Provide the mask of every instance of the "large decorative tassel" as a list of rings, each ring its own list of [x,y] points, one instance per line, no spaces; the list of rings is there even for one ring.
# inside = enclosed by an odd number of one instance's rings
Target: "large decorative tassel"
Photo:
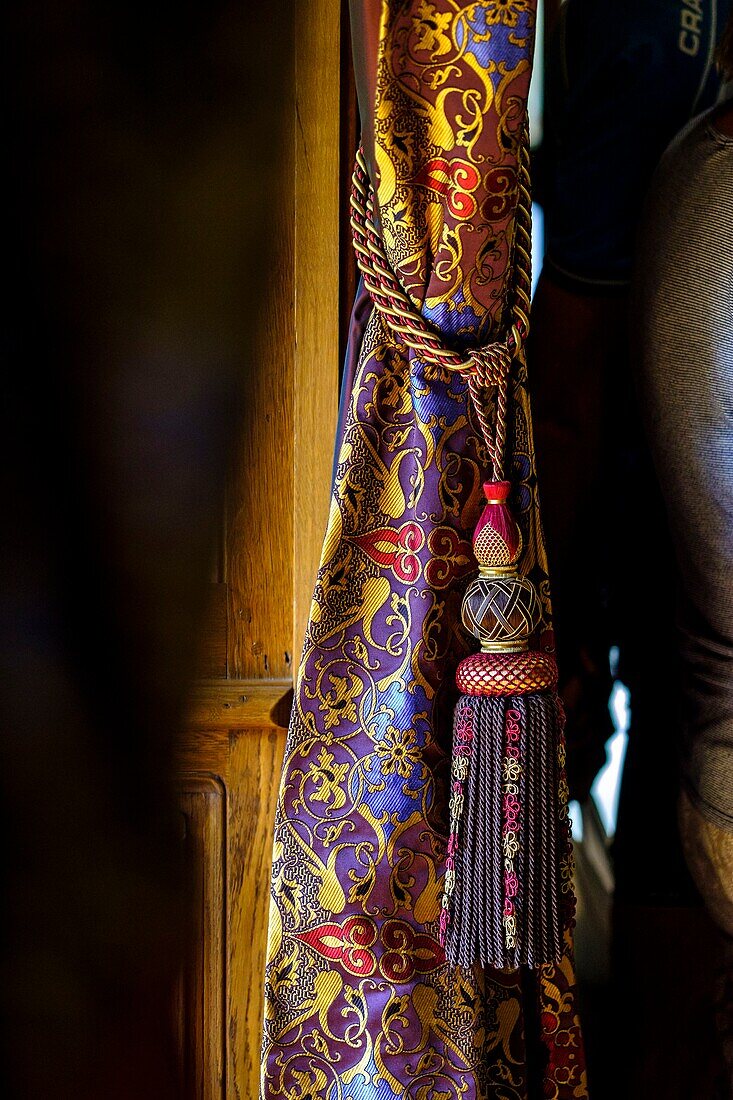
[[[462,694],[455,711],[450,808],[450,828],[440,933],[449,963],[462,966],[480,965],[503,969],[561,961],[564,932],[573,917],[572,862],[564,769],[563,708],[556,693],[557,669],[552,655],[527,646],[541,615],[533,585],[517,571],[522,549],[521,531],[507,503],[511,488],[508,481],[490,481],[483,485],[487,501],[472,540],[480,574],[466,590],[462,611],[463,623],[481,642],[481,651],[461,661],[457,671],[457,685]]]

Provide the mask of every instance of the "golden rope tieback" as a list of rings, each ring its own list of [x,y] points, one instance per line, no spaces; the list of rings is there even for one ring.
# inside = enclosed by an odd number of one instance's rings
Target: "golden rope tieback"
[[[443,371],[458,372],[467,381],[481,430],[488,449],[496,480],[503,478],[503,458],[506,436],[508,380],[512,362],[526,340],[529,324],[528,318],[531,286],[531,199],[529,187],[529,148],[526,128],[521,145],[518,168],[518,198],[512,246],[511,326],[507,338],[462,353],[446,347],[441,334],[426,321],[403,289],[391,266],[374,221],[374,205],[372,189],[362,147],[358,149],[352,183],[350,220],[357,263],[369,294],[392,334],[415,352],[427,366]],[[495,423],[491,425],[487,390],[497,388]]]

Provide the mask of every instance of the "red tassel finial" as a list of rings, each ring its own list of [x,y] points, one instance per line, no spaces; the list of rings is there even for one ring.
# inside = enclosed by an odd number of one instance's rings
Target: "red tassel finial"
[[[511,485],[509,481],[486,481],[483,486],[487,502],[476,527],[473,539],[474,552],[481,571],[498,569],[504,570],[515,565],[521,555],[522,543],[521,532],[508,504]]]

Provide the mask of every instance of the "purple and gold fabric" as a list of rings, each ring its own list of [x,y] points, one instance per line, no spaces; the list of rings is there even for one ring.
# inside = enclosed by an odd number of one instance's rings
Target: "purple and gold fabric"
[[[456,664],[471,648],[459,623],[461,596],[475,565],[470,538],[480,512],[488,456],[472,421],[465,384],[457,377],[437,381],[393,339],[361,290],[355,304],[330,516],[298,679],[277,810],[267,971],[262,1100],[478,1100],[583,1099],[587,1094],[570,947],[561,964],[533,971],[451,970],[445,964],[438,933],[448,823],[447,792]],[[360,0],[352,13],[360,102],[372,106],[363,133],[384,240],[394,269],[416,304],[455,347],[486,342],[501,331],[512,250],[518,151],[525,119],[534,34],[535,0]],[[550,629],[549,592],[541,537],[524,367],[515,376],[511,474],[526,548],[523,563],[541,596],[545,629]]]

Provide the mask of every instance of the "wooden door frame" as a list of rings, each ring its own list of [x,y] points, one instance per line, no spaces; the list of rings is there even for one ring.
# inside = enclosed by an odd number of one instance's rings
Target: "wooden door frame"
[[[348,32],[343,0],[291,0],[288,13],[278,16],[293,35],[293,74],[282,82],[291,106],[282,166],[282,192],[273,202],[272,226],[277,238],[277,258],[266,280],[261,350],[245,382],[242,437],[228,487],[221,550],[214,572],[212,621],[203,640],[205,678],[195,684],[178,750],[178,779],[186,837],[186,856],[196,910],[196,940],[182,985],[180,1012],[187,1074],[197,1100],[255,1100],[259,1086],[264,977],[274,816],[292,694],[328,517],[343,330],[344,277],[354,285],[343,265],[344,191],[342,150],[354,141],[354,99],[345,54]]]

